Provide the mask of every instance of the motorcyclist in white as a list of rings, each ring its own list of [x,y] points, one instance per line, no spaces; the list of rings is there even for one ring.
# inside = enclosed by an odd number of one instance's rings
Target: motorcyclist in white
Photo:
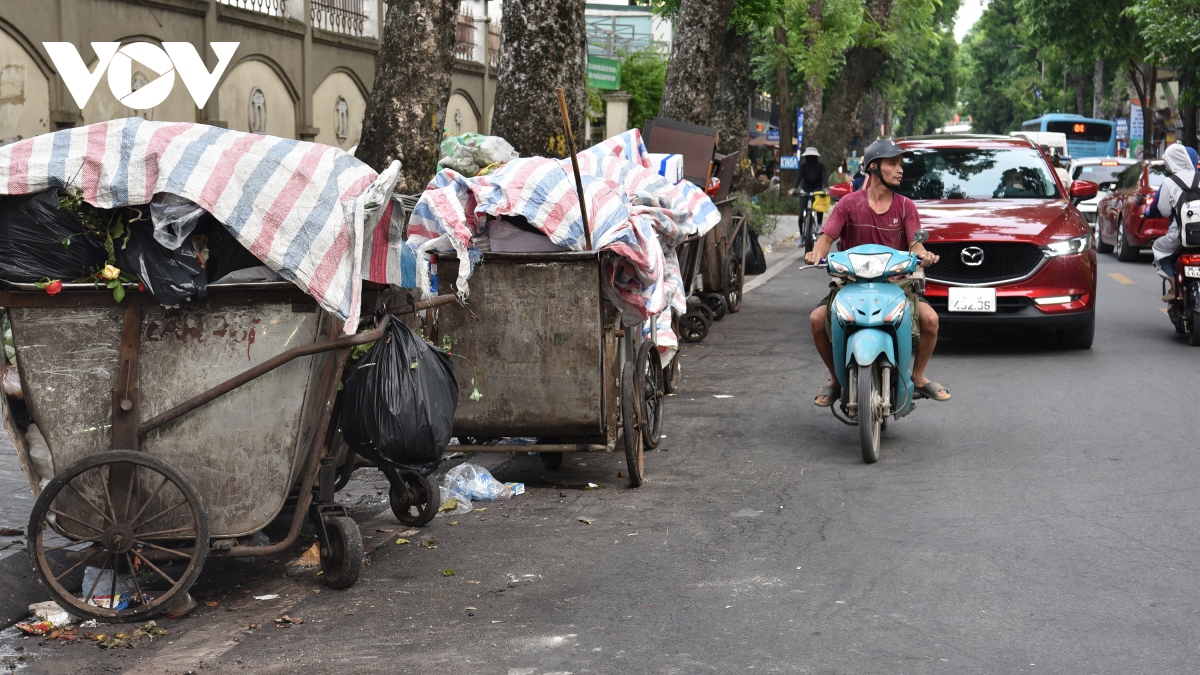
[[[1164,296],[1164,301],[1170,302],[1174,297],[1174,260],[1181,247],[1179,220],[1176,211],[1183,190],[1171,177],[1177,178],[1186,185],[1192,185],[1197,167],[1192,162],[1185,146],[1177,143],[1169,146],[1162,155],[1170,176],[1163,182],[1159,202],[1159,212],[1170,217],[1170,223],[1167,233],[1155,241],[1153,245],[1154,266],[1160,275],[1172,283],[1172,291]]]

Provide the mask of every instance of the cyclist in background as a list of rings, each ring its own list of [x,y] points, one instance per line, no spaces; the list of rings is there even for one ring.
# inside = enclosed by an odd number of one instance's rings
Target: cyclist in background
[[[828,186],[828,173],[823,163],[820,162],[820,153],[815,147],[809,146],[803,151],[794,187],[787,193],[792,196],[799,189],[801,197],[801,204],[799,221],[801,232],[800,240],[797,245],[804,248],[806,243],[814,241],[821,228],[824,213],[816,213],[816,228],[814,232],[804,232],[804,227],[814,192],[824,191]],[[811,244],[805,250],[810,250]]]

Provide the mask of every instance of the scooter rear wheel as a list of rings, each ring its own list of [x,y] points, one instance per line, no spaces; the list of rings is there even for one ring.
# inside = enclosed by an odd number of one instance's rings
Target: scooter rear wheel
[[[879,413],[876,403],[880,397],[879,367],[876,362],[869,365],[858,365],[857,397],[858,401],[858,424],[860,432],[860,443],[863,460],[869,464],[877,462],[879,457],[882,417]]]

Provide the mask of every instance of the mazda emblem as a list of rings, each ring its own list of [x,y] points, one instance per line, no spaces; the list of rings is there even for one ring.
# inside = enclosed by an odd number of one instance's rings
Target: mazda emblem
[[[979,266],[983,263],[985,255],[983,250],[975,246],[970,246],[962,249],[960,253],[960,258],[963,264],[974,267]]]

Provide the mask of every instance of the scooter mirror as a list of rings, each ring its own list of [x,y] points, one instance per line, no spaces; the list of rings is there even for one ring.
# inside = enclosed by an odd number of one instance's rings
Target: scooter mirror
[[[929,238],[929,231],[922,229],[917,230],[912,237],[912,243],[922,243],[926,242]]]

